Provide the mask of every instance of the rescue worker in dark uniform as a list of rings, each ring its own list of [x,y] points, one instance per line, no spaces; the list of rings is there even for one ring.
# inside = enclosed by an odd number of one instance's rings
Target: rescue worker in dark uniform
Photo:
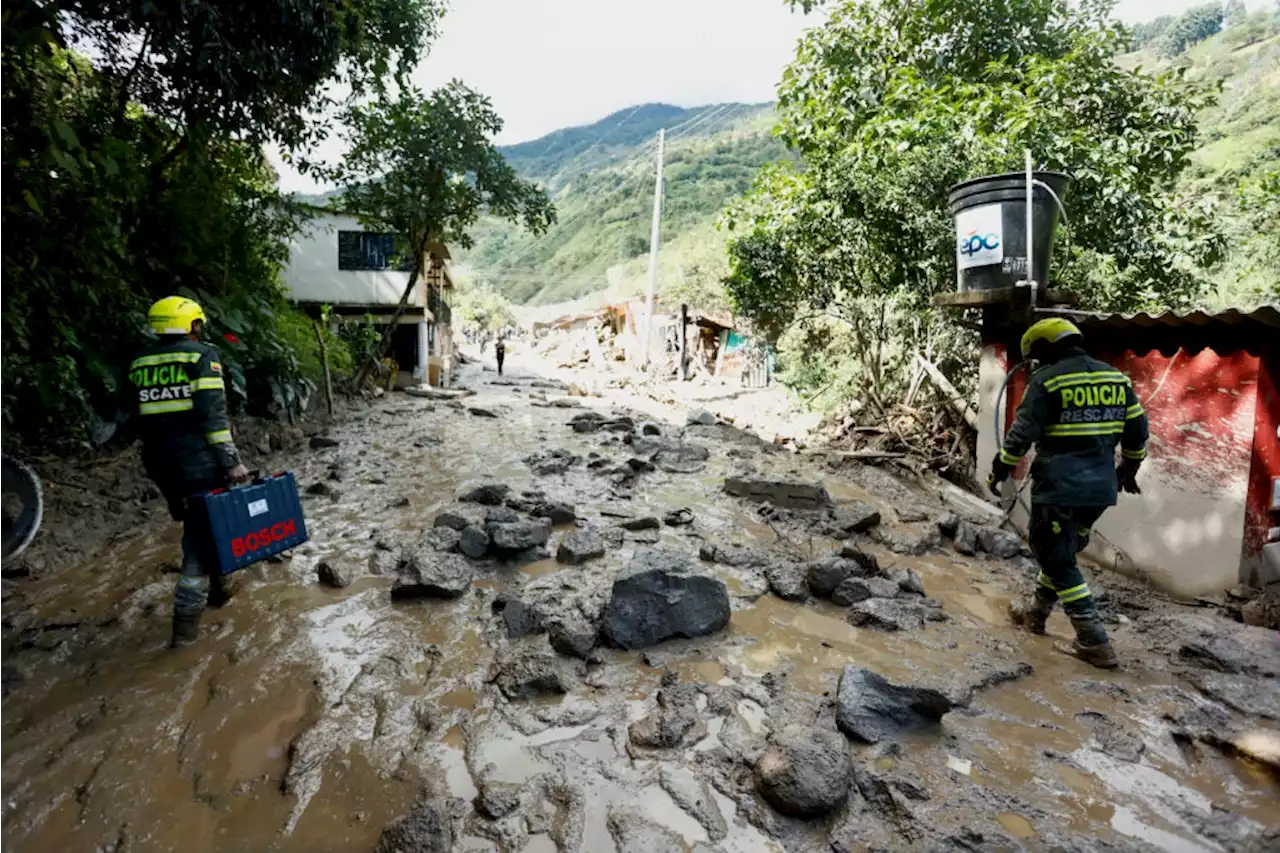
[[[136,393],[138,422],[143,445],[142,455],[147,474],[161,490],[174,520],[185,520],[188,496],[250,479],[232,439],[219,352],[199,340],[206,318],[200,306],[192,300],[175,296],[156,301],[148,313],[148,324],[159,340],[136,354],[130,366],[129,377]],[[192,644],[198,637],[200,619],[209,598],[210,575],[200,563],[200,551],[189,530],[183,530],[181,570],[174,596],[172,647]],[[222,576],[215,572],[213,582],[221,591]]]
[[[1107,508],[1117,503],[1118,491],[1140,493],[1135,477],[1144,458],[1148,432],[1147,417],[1127,375],[1085,353],[1079,328],[1063,318],[1044,319],[1031,326],[1021,339],[1021,353],[1042,365],[1031,378],[1013,424],[992,464],[988,487],[999,497],[999,485],[1034,445],[1037,450],[1030,469],[1033,482],[1029,542],[1042,568],[1034,595],[1010,608],[1014,622],[1043,635],[1046,621],[1056,603],[1061,603],[1075,630],[1074,653],[1084,661],[1104,669],[1117,666],[1117,658],[1100,619],[1093,596],[1076,562],[1076,554],[1086,547],[1092,527]],[[1118,466],[1114,454],[1119,442],[1122,457]]]
[[[505,358],[506,348],[505,338],[504,334],[499,333],[495,344],[495,352],[498,376],[502,376]]]

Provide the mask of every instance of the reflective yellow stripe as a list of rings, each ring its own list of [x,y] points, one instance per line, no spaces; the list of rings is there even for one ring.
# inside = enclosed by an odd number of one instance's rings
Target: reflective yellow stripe
[[[218,377],[207,377],[194,380],[190,384],[192,391],[211,390],[223,390],[225,386],[222,378]]]
[[[1146,456],[1146,452],[1145,448],[1140,448],[1136,450],[1132,450],[1122,449],[1121,454],[1123,458],[1134,460],[1143,460]]]
[[[141,415],[168,413],[193,410],[194,406],[193,400],[178,400],[147,402],[140,403],[139,407],[139,411]]]
[[[1123,422],[1110,421],[1108,422],[1052,425],[1046,428],[1045,434],[1049,436],[1068,436],[1122,434],[1124,430]]]
[[[1087,584],[1080,584],[1078,586],[1063,590],[1058,591],[1058,597],[1060,602],[1064,604],[1076,601],[1087,597],[1091,594]]]
[[[1055,391],[1065,387],[1080,385],[1101,384],[1121,382],[1128,383],[1128,377],[1124,374],[1117,371],[1090,371],[1064,374],[1050,378],[1044,384],[1045,391]]]
[[[1050,590],[1057,590],[1050,578],[1042,571],[1038,577],[1038,583]]]
[[[1020,462],[1023,457],[1021,456],[1014,456],[1002,448],[999,454],[1000,461],[1007,465],[1015,466]]]
[[[1145,411],[1139,402],[1134,404],[1126,409],[1126,420],[1132,420],[1145,414]]]
[[[131,364],[131,370],[141,367],[179,363],[196,363],[202,358],[202,353],[190,352],[173,352],[143,356],[133,360]]]
[[[230,430],[219,430],[204,434],[208,444],[213,445],[232,442],[232,435]]]

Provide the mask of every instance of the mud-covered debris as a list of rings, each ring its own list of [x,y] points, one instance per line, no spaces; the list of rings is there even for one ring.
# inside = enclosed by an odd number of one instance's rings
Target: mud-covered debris
[[[533,454],[524,458],[524,462],[539,476],[545,476],[563,473],[582,461],[581,457],[565,449],[551,449]]]
[[[604,541],[597,530],[591,528],[587,528],[567,534],[561,541],[556,553],[557,561],[564,564],[577,565],[592,559],[604,556],[606,549]]]
[[[694,521],[694,511],[686,506],[678,509],[671,511],[664,515],[663,520],[664,524],[668,526],[674,527],[691,525]]]
[[[1195,614],[1175,617],[1169,621],[1176,635],[1192,634],[1197,638],[1181,644],[1177,651],[1177,659],[1184,664],[1231,674],[1241,674],[1272,679],[1280,677],[1280,643],[1276,643],[1274,633],[1259,627],[1242,625],[1213,616]]]
[[[485,514],[485,525],[514,523],[521,520],[521,514],[515,509],[508,506],[496,506],[487,510]]]
[[[534,503],[529,512],[535,517],[548,519],[554,525],[570,524],[577,519],[576,507],[563,501],[542,500]]]
[[[489,483],[477,487],[465,493],[460,497],[461,501],[493,506],[501,505],[511,490],[510,486],[504,483]]]
[[[874,577],[867,577],[859,578],[851,577],[842,582],[832,593],[830,601],[841,606],[848,606],[852,604],[874,598],[896,598],[900,591],[897,583],[886,578]]]
[[[660,529],[662,525],[660,520],[654,516],[646,516],[644,517],[626,519],[620,522],[618,526],[629,531],[639,531],[653,529]]]
[[[410,499],[406,496],[401,496],[390,503],[388,507],[394,509],[399,508],[408,508],[411,504]]]
[[[673,637],[699,637],[725,628],[729,620],[729,596],[723,581],[698,571],[692,562],[682,554],[660,549],[640,549],[624,572],[614,581],[609,602],[605,609],[602,630],[603,636],[610,644],[623,649],[643,648]]]
[[[774,735],[756,767],[756,781],[759,792],[777,811],[790,816],[807,818],[821,816],[836,808],[847,796],[853,775],[853,768],[846,739],[837,732],[793,724]]]
[[[618,853],[688,853],[689,848],[679,834],[631,810],[611,809],[608,814],[607,826]]]
[[[697,425],[710,426],[715,424],[717,420],[715,415],[705,409],[696,409],[691,411],[687,414],[686,421],[686,425]]]
[[[1203,694],[1240,713],[1255,715],[1265,719],[1280,720],[1280,679],[1241,674],[1235,674],[1205,670],[1192,670],[1184,673],[1184,677]]]
[[[926,521],[929,516],[928,512],[918,507],[903,508],[896,509],[896,515],[899,522],[904,523],[916,523]]]
[[[518,521],[510,523],[490,523],[486,525],[494,550],[503,553],[518,552],[544,545],[548,541],[551,531],[551,523],[545,519],[528,521]]]
[[[809,591],[804,567],[798,564],[784,561],[773,562],[766,566],[765,575],[771,591],[779,597],[789,601],[804,601],[808,599]]]
[[[473,559],[482,559],[487,553],[490,546],[490,535],[482,526],[471,524],[463,528],[460,533],[458,547],[462,554]]]
[[[643,747],[669,749],[681,745],[698,722],[697,699],[700,692],[697,685],[686,683],[663,686],[657,693],[657,708],[639,720],[632,723],[627,730],[631,744]]]
[[[484,780],[478,787],[478,793],[474,800],[474,806],[479,813],[488,819],[497,820],[505,817],[516,809],[520,803],[521,784],[491,780]]]
[[[1019,536],[1011,532],[990,528],[983,528],[978,532],[977,543],[979,548],[984,552],[999,558],[1007,559],[1018,555],[1022,547],[1022,541]]]
[[[626,469],[635,474],[652,472],[657,469],[652,462],[646,459],[638,457],[629,457],[624,464]],[[627,473],[621,467],[614,473]]]
[[[343,588],[348,586],[353,582],[355,573],[354,567],[341,560],[322,561],[317,564],[317,575],[320,583],[335,588]]]
[[[503,593],[496,596],[491,605],[491,609],[503,619],[506,631],[506,636],[510,639],[516,639],[531,634],[545,631],[540,614],[515,595]]]
[[[723,547],[708,543],[704,543],[699,549],[699,556],[702,561],[716,563],[737,568],[762,565],[769,561],[769,557],[762,552],[737,546],[729,545]]]
[[[438,552],[424,547],[420,543],[403,550],[396,568],[397,578],[391,590],[392,600],[401,600],[419,598],[458,598],[470,587],[473,573],[471,566],[458,554]]]
[[[341,443],[337,440],[326,436],[314,436],[309,440],[309,445],[312,450],[317,450],[335,448]]]
[[[653,455],[652,460],[655,465],[664,472],[685,474],[696,473],[703,470],[709,457],[709,450],[703,446],[684,443],[677,443],[659,450]]]
[[[728,825],[709,786],[685,769],[665,765],[660,770],[659,783],[677,805],[696,820],[705,829],[711,842],[718,842],[728,835]]]
[[[317,496],[333,496],[338,494],[337,490],[332,487],[329,483],[322,481],[317,481],[307,486],[305,490],[306,494]]]
[[[571,428],[576,432],[581,433],[591,433],[600,430],[606,421],[605,417],[597,412],[591,411],[584,411],[574,416],[568,423]]]
[[[951,539],[956,536],[958,527],[960,523],[960,518],[953,512],[946,512],[936,517],[935,524],[940,534],[946,538]]]
[[[846,619],[852,626],[885,631],[901,631],[918,629],[926,623],[947,621],[949,617],[941,608],[940,603],[933,599],[912,597],[908,599],[872,598],[853,604]]]
[[[879,572],[873,556],[867,554],[863,560],[837,555],[832,555],[805,565],[808,587],[814,595],[821,598],[829,598],[846,579],[876,576]]]
[[[437,551],[446,552],[457,550],[461,536],[458,530],[448,527],[432,527],[422,533],[423,545]]]
[[[1041,570],[1040,564],[1035,559],[1021,555],[1017,555],[1011,559],[1011,565],[1015,572],[1022,575],[1033,578],[1037,576]]]
[[[836,527],[845,534],[862,533],[881,523],[881,515],[878,509],[868,504],[857,501],[851,501],[837,506],[831,512],[831,517]]]
[[[1076,715],[1077,719],[1089,726],[1093,733],[1097,748],[1106,754],[1118,759],[1129,762],[1138,762],[1146,747],[1140,736],[1117,722],[1105,714],[1095,711],[1087,711]]]
[[[498,418],[498,414],[493,410],[481,407],[474,406],[466,408],[469,413],[474,416],[484,418]]]
[[[938,549],[943,543],[943,537],[935,530],[931,529],[923,533],[918,533],[906,530],[890,530],[883,527],[875,527],[869,533],[872,540],[898,554],[912,555],[919,556]]]
[[[408,814],[398,819],[384,828],[373,853],[450,853],[453,847],[452,833],[448,819],[435,806],[424,804],[416,807]]]
[[[446,511],[437,515],[434,521],[434,526],[439,527],[448,527],[460,531],[470,524],[471,522],[468,518],[456,512]]]
[[[913,568],[891,570],[889,574],[890,579],[896,583],[900,591],[909,594],[922,596],[926,594],[921,577]]]
[[[493,664],[491,679],[509,700],[523,700],[545,695],[556,695],[568,693],[578,681],[572,663],[556,655],[542,640],[527,640],[502,650]]]
[[[811,483],[738,476],[726,478],[723,487],[725,492],[733,496],[747,498],[757,501],[764,501],[778,507],[797,509],[816,509],[826,507],[831,504],[830,496],[821,482]]]
[[[975,554],[978,546],[978,531],[971,523],[962,520],[957,525],[954,537],[953,546],[955,550],[962,555],[971,556]]]
[[[935,726],[945,714],[962,705],[953,698],[934,688],[897,685],[868,669],[848,664],[841,675],[836,702],[836,724],[846,735],[868,743],[874,743],[911,731]]]

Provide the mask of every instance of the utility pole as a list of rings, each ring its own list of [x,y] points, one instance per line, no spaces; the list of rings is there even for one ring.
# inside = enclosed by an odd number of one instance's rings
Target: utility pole
[[[658,134],[655,192],[652,220],[647,289],[645,331],[642,343],[643,363],[647,369],[650,362],[650,354],[653,325],[653,316],[660,234],[665,134],[665,129],[659,129]]]

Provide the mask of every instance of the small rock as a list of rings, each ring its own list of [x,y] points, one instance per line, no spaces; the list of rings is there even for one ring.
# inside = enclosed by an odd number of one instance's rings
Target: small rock
[[[519,521],[511,523],[496,523],[486,525],[494,549],[507,552],[522,551],[543,545],[548,541],[551,531],[551,523],[547,520],[541,519],[533,521]]]
[[[485,780],[478,786],[478,793],[474,801],[475,808],[481,815],[492,820],[499,820],[514,811],[519,806],[521,785],[514,783]]]
[[[921,577],[913,568],[892,571],[889,576],[903,593],[924,596],[925,592]]]
[[[496,506],[502,504],[505,499],[510,492],[510,486],[503,483],[492,483],[479,486],[462,495],[459,500],[466,502],[477,503],[484,505]]]
[[[391,508],[405,508],[411,505],[410,499],[406,496],[402,496],[394,501],[388,506]]]
[[[335,448],[339,446],[339,441],[325,436],[314,436],[309,440],[309,445],[312,450],[317,450]]]
[[[579,464],[583,459],[579,456],[563,449],[553,449],[526,456],[524,462],[530,466],[534,473],[540,476],[545,476],[563,473],[573,466]]]
[[[939,532],[946,538],[955,538],[960,521],[959,517],[953,512],[947,512],[936,518],[936,525]]]
[[[879,566],[872,570],[868,565],[874,565],[874,556],[865,555],[869,560],[860,560],[834,555],[808,564],[805,569],[807,582],[811,593],[821,598],[829,598],[840,585],[849,578],[859,578],[876,575]]]
[[[737,568],[763,565],[768,562],[770,558],[761,552],[746,548],[730,545],[720,547],[706,542],[699,548],[699,556],[702,561],[731,566]]]
[[[492,679],[507,698],[513,700],[522,700],[544,695],[565,694],[573,688],[576,682],[564,660],[555,655],[551,650],[531,641],[504,649],[495,660]]]
[[[354,569],[344,562],[332,563],[328,561],[320,561],[317,566],[317,573],[319,581],[323,584],[335,588],[343,588],[349,586],[354,581]]]
[[[935,689],[894,684],[871,670],[848,664],[841,675],[836,702],[836,720],[840,730],[849,736],[871,744],[912,730],[935,726],[944,715],[963,704]]]
[[[554,525],[569,524],[577,520],[576,509],[573,505],[559,501],[540,501],[531,508],[530,514],[536,517],[546,518]]]
[[[654,822],[636,812],[624,809],[614,809],[609,811],[607,819],[607,827],[616,847],[617,853],[687,853],[689,847],[685,843],[683,837],[672,830]]]
[[[499,416],[494,411],[480,407],[468,407],[467,410],[471,415],[484,418],[496,418]]]
[[[441,552],[448,552],[457,550],[461,537],[459,531],[449,527],[433,527],[424,532],[422,536],[425,546]]]
[[[605,609],[602,626],[602,636],[614,646],[624,649],[644,648],[673,637],[699,637],[725,628],[729,620],[729,599],[725,584],[717,578],[698,572],[692,563],[681,554],[657,549],[638,550],[628,567],[613,583],[611,596]]]
[[[455,512],[446,511],[437,515],[434,521],[435,527],[445,527],[460,531],[467,527],[471,522],[465,517]]]
[[[809,590],[803,566],[793,563],[781,562],[768,565],[765,571],[770,590],[776,595],[786,600],[793,601],[804,601],[808,598]]]
[[[915,523],[925,521],[928,517],[928,513],[918,508],[909,508],[897,510],[897,515],[899,522],[906,523]]]
[[[978,534],[977,541],[978,547],[983,551],[999,558],[1011,558],[1018,555],[1022,546],[1022,539],[1011,532],[984,527]]]
[[[321,496],[332,496],[336,491],[327,482],[319,481],[308,485],[305,492],[310,495]]]
[[[954,537],[954,549],[962,555],[971,556],[976,553],[978,542],[978,533],[974,526],[966,521],[960,521],[957,526]]]
[[[638,473],[649,473],[655,471],[656,467],[651,461],[637,457],[631,457],[626,460],[625,465],[631,472]]]
[[[853,604],[847,617],[849,623],[857,627],[888,631],[913,630],[921,627],[928,621],[945,621],[949,618],[936,600],[925,598],[896,599],[872,598]]]
[[[757,501],[765,501],[775,506],[796,509],[814,509],[829,506],[832,501],[822,483],[807,483],[746,477],[730,477],[725,479],[723,487],[725,492],[734,496],[748,498]]]
[[[881,514],[876,508],[868,504],[856,501],[852,501],[838,506],[831,511],[831,516],[838,528],[847,534],[859,533],[864,532],[881,523]]]
[[[401,600],[426,597],[451,599],[461,597],[471,585],[472,569],[459,555],[432,551],[419,547],[405,549],[396,567],[397,577],[391,591],[392,600]]]
[[[660,529],[662,525],[660,520],[656,517],[652,516],[643,517],[623,520],[617,525],[624,529],[632,532],[653,529]]]
[[[717,422],[715,415],[705,409],[697,409],[689,412],[686,421],[688,425],[713,425]]]
[[[595,558],[604,556],[606,551],[605,544],[599,533],[591,527],[571,533],[562,539],[556,553],[557,562],[573,565],[581,564]]]
[[[685,526],[692,524],[694,520],[694,514],[692,510],[686,507],[675,510],[666,514],[663,519],[664,524],[672,527]]]
[[[667,749],[679,746],[698,722],[697,699],[699,692],[696,685],[686,683],[667,685],[659,690],[657,696],[658,707],[644,717],[630,724],[628,731],[630,742],[638,746]]]
[[[505,524],[517,522],[521,520],[520,514],[513,508],[506,506],[497,506],[486,511],[485,518],[486,525],[491,524]]]
[[[808,818],[821,816],[835,809],[847,796],[854,773],[846,739],[836,732],[802,726],[787,726],[773,738],[756,766],[755,777],[759,792],[777,811],[790,816]]]
[[[507,638],[513,639],[544,631],[540,614],[514,595],[504,593],[498,595],[491,604],[491,609],[496,613],[500,614],[505,624]]]
[[[662,433],[661,429],[656,423],[650,422],[646,422],[641,425],[640,430],[641,435],[646,436],[660,436]]]
[[[408,814],[385,827],[378,840],[374,853],[449,853],[454,848],[450,822],[435,807],[428,805],[420,805]]]
[[[696,473],[704,469],[706,461],[709,457],[709,450],[702,446],[683,443],[678,443],[659,450],[653,455],[653,463],[664,472],[685,474]]]
[[[473,559],[481,559],[487,554],[490,544],[490,537],[488,532],[483,528],[477,525],[472,524],[463,528],[460,533],[458,547],[463,554]]]
[[[1011,559],[1011,563],[1014,569],[1021,574],[1030,577],[1038,576],[1041,570],[1040,564],[1035,559],[1019,555]]]
[[[894,598],[899,591],[897,583],[889,579],[876,577],[860,578],[851,577],[842,582],[833,592],[831,596],[832,603],[842,606],[847,606],[873,598]]]

